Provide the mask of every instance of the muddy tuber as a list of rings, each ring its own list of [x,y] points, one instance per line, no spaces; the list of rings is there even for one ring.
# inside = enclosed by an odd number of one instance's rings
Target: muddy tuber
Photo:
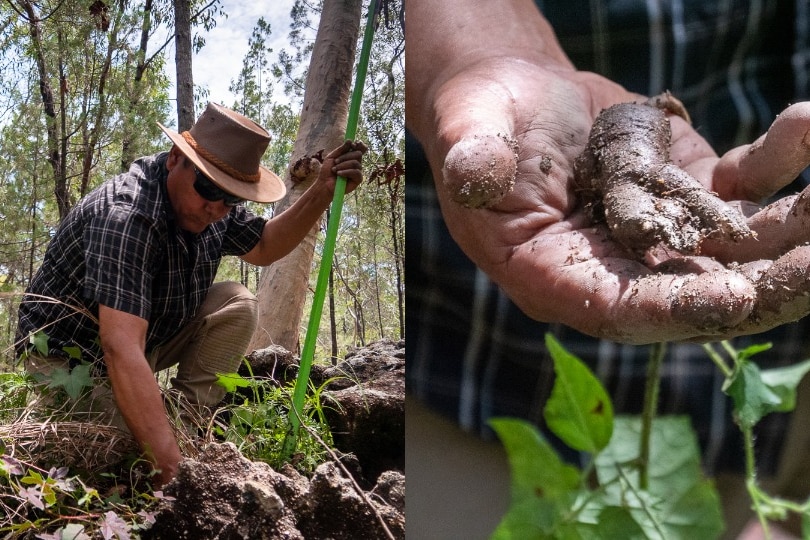
[[[576,185],[593,221],[606,223],[614,240],[639,254],[656,245],[663,244],[681,253],[698,253],[701,242],[706,238],[735,241],[754,236],[741,214],[702,186],[698,181],[670,161],[671,128],[665,110],[690,121],[681,102],[667,93],[642,103],[621,103],[602,110],[593,124],[586,148],[575,162],[574,171]]]

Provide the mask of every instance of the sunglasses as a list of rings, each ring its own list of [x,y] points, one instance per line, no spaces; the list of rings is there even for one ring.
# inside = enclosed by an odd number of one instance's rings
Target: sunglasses
[[[216,185],[198,169],[195,166],[195,172],[196,178],[193,185],[198,194],[205,199],[213,202],[221,200],[228,206],[235,206],[244,202],[247,200],[231,194],[223,190]]]

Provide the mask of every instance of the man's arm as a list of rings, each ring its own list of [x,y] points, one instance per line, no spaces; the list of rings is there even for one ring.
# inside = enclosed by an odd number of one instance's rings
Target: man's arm
[[[158,385],[145,356],[145,345],[148,322],[139,317],[101,305],[99,309],[100,338],[108,373],[117,405],[130,430],[159,473],[157,488],[174,478],[181,456],[177,442],[168,420]]]
[[[259,243],[249,252],[241,258],[247,262],[259,266],[266,266],[290,253],[305,237],[329,206],[333,198],[337,176],[342,176],[347,180],[346,193],[353,191],[362,180],[361,158],[367,149],[365,144],[347,141],[342,145],[329,153],[324,159],[318,178],[308,190],[290,207],[266,223]]]

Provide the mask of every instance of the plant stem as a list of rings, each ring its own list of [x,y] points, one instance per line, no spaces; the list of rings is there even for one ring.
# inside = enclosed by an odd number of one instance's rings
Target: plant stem
[[[728,366],[722,358],[714,349],[711,343],[706,343],[702,345],[704,350],[710,358],[721,371],[726,378],[732,377],[734,373],[732,368],[728,367]]]
[[[752,427],[746,427],[740,426],[744,437],[745,462],[746,466],[746,485],[752,500],[754,510],[762,527],[764,537],[768,540],[771,538],[767,517],[762,510],[761,505],[762,499],[760,491],[756,483],[756,468],[754,452],[753,431]]]
[[[640,466],[640,474],[639,485],[642,490],[648,490],[649,484],[649,468],[650,442],[652,431],[652,424],[657,412],[660,383],[660,373],[666,348],[666,343],[655,343],[651,348],[647,371],[641,429],[639,458]]]

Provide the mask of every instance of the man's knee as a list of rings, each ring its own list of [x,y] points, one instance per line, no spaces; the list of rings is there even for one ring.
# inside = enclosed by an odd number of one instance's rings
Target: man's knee
[[[209,314],[219,313],[230,319],[234,319],[233,323],[239,324],[254,331],[258,323],[259,310],[257,297],[240,283],[231,281],[213,283],[205,302],[205,310]]]

